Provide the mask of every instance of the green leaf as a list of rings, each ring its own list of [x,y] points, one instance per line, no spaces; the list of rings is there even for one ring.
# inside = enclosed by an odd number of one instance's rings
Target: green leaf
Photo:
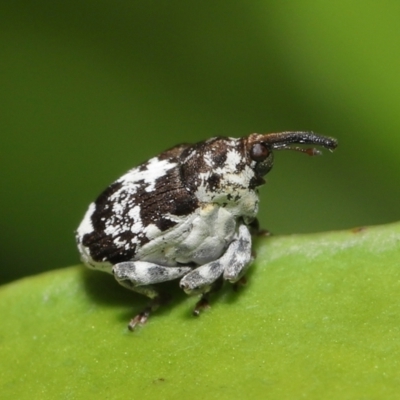
[[[127,321],[146,304],[146,299],[119,286],[111,276],[77,266],[24,279],[2,287],[0,291],[0,313],[2,320],[0,331],[0,392],[3,399],[78,399],[99,398],[170,399],[174,398],[211,399],[261,398],[266,399],[291,399],[398,398],[400,383],[399,361],[400,357],[400,223],[390,225],[339,232],[264,238],[256,242],[257,261],[250,270],[247,285],[235,293],[229,284],[211,298],[212,306],[197,319],[190,314],[197,299],[187,297],[178,290],[175,282],[168,285],[174,295],[174,301],[154,314],[146,325],[132,333],[127,330]]]

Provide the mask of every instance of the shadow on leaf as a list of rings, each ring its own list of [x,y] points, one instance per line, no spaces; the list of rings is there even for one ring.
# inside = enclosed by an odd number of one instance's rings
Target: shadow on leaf
[[[85,291],[92,301],[103,306],[105,305],[118,308],[123,306],[123,311],[116,313],[118,320],[127,322],[135,315],[140,312],[148,305],[149,301],[146,297],[124,288],[118,284],[112,275],[82,267],[81,271],[81,275]],[[156,285],[160,290],[171,295],[170,301],[166,304],[161,306],[150,318],[153,319],[158,315],[162,315],[169,312],[183,302],[187,302],[187,306],[182,316],[185,319],[196,319],[192,313],[199,296],[188,297],[179,287],[177,280]],[[249,283],[243,286],[239,286],[238,290],[234,290],[233,286],[224,282],[223,286],[215,292],[210,294],[209,300],[211,308],[214,304],[223,303],[233,303],[237,302],[247,289]],[[251,267],[250,269],[248,276],[252,276]],[[207,310],[202,311],[207,313]]]

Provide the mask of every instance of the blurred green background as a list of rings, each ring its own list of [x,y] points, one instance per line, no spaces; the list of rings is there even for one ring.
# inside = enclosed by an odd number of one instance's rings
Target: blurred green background
[[[242,136],[254,132],[271,132],[287,130],[311,130],[339,138],[340,146],[335,153],[313,158],[290,152],[276,153],[275,167],[262,191],[260,218],[262,225],[276,234],[319,231],[390,222],[399,219],[400,133],[400,3],[394,0],[382,2],[348,1],[324,2],[300,0],[293,2],[271,1],[225,1],[211,2],[171,1],[85,0],[62,2],[17,0],[2,3],[0,10],[0,92],[1,230],[0,247],[2,263],[0,281],[5,282],[19,277],[79,262],[73,234],[90,202],[111,182],[136,164],[179,142],[196,141],[217,135]]]

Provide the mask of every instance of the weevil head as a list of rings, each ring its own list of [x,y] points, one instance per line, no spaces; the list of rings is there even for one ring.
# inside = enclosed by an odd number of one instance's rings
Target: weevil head
[[[259,134],[255,133],[246,138],[245,147],[252,167],[258,177],[266,175],[271,169],[273,165],[273,150],[291,150],[303,152],[311,156],[322,154],[317,148],[305,148],[292,145],[301,144],[309,144],[323,147],[332,151],[337,147],[337,143],[336,139],[316,134],[312,132],[298,132],[288,132],[265,134]]]
[[[311,132],[283,132],[285,133],[262,134],[253,134],[247,137],[238,139],[223,137],[215,137],[188,147],[182,152],[179,170],[179,175],[187,191],[194,194],[199,204],[221,204],[224,208],[229,209],[232,214],[241,216],[250,221],[258,212],[258,192],[257,188],[265,183],[263,176],[269,172],[273,165],[273,154],[275,150],[294,150],[304,152],[310,155],[316,155],[320,153],[317,149],[303,148],[295,145],[310,144],[317,145],[333,150],[337,144],[335,139],[317,135]]]

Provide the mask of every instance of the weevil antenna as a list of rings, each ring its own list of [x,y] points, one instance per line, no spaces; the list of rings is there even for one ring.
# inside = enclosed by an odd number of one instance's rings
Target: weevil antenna
[[[322,155],[322,152],[319,150],[315,148],[304,148],[297,146],[292,146],[282,145],[284,146],[279,147],[281,146],[272,147],[276,150],[291,150],[301,152],[309,155],[310,156],[317,156]]]

